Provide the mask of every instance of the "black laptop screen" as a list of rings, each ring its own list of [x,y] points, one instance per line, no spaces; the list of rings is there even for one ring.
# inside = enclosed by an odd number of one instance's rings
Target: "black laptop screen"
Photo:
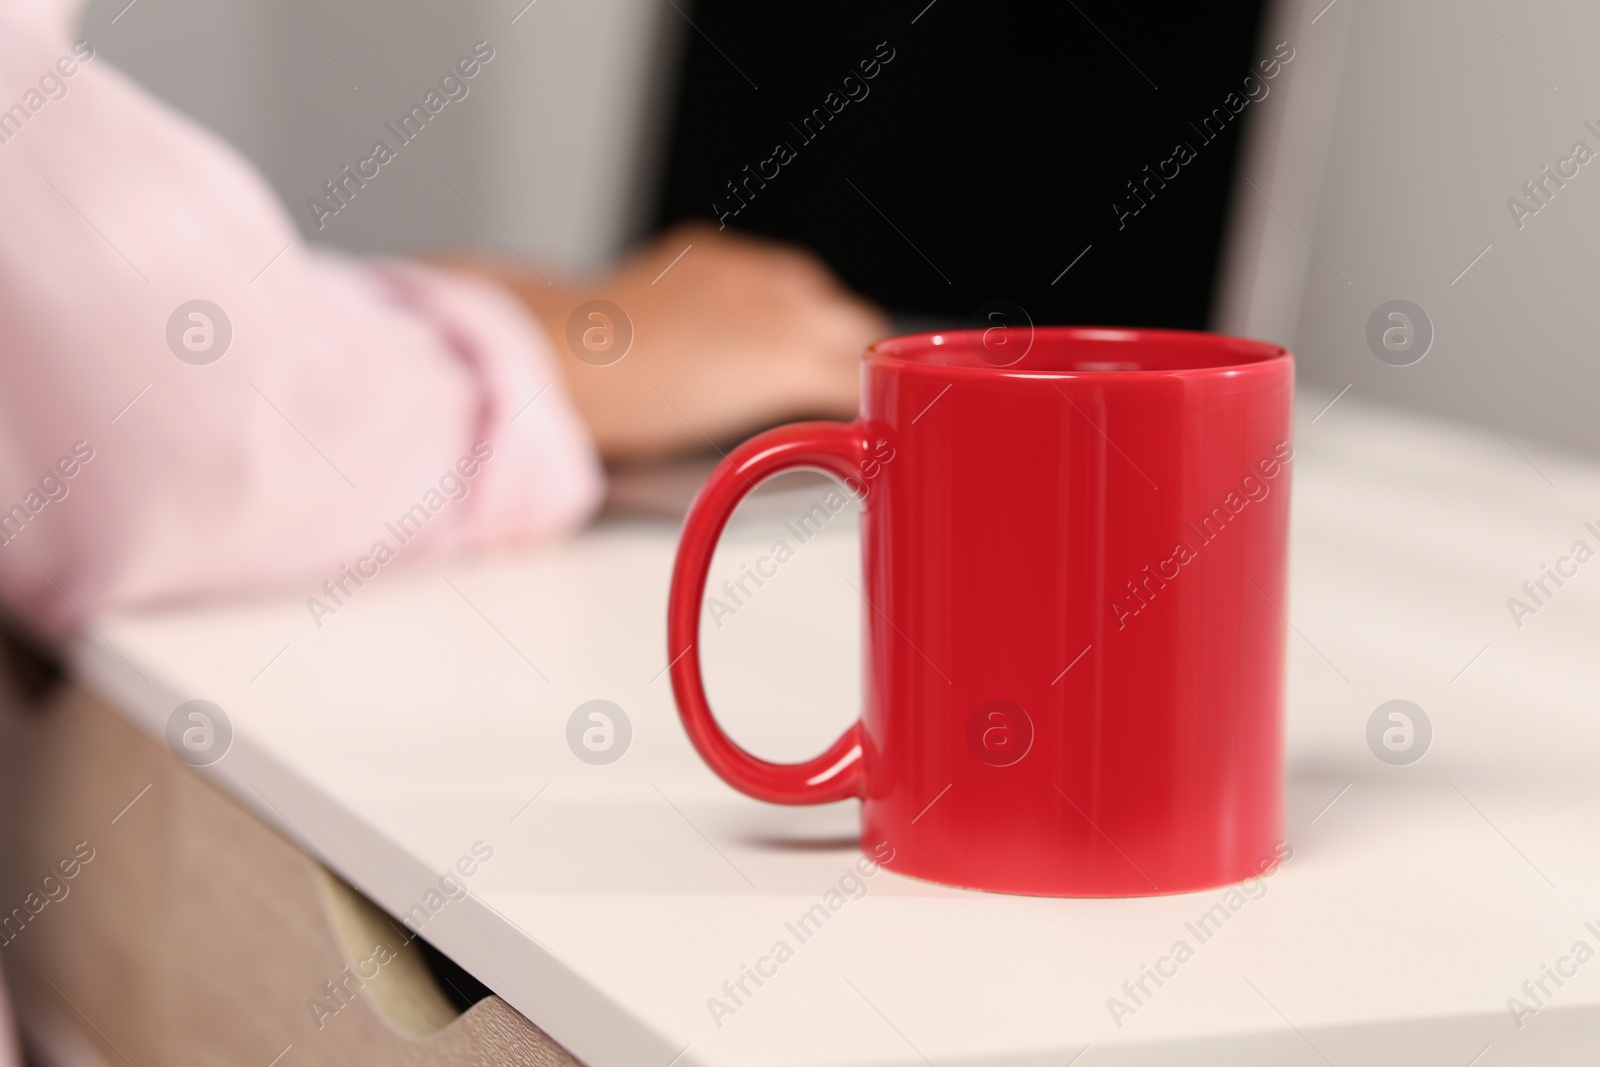
[[[662,225],[691,216],[808,245],[826,258],[851,286],[896,312],[963,320],[995,301],[1018,305],[1035,321],[1204,328],[1212,306],[1243,127],[1294,57],[1293,42],[1264,41],[1260,32],[1264,3],[1144,5],[1072,0],[1044,3],[901,0],[880,6],[821,0],[748,4],[721,0],[672,0],[685,20],[683,56],[656,219]]]

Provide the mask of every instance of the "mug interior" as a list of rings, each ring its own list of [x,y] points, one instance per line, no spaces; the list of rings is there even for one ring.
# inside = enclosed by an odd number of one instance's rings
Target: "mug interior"
[[[946,330],[891,338],[869,346],[867,358],[901,365],[1049,374],[1112,373],[1163,373],[1240,367],[1289,357],[1285,349],[1261,342],[1203,332],[1150,329],[1009,326],[989,329]]]

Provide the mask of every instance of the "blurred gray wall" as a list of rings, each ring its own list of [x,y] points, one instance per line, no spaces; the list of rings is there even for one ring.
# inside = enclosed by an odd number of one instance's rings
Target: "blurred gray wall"
[[[1303,380],[1365,399],[1417,407],[1499,430],[1514,441],[1537,438],[1600,453],[1600,376],[1595,319],[1600,271],[1600,157],[1578,169],[1520,229],[1506,203],[1513,196],[1531,204],[1522,187],[1582,142],[1600,152],[1600,74],[1593,47],[1600,41],[1600,5],[1569,0],[1532,5],[1503,0],[1339,0],[1289,4],[1297,48],[1313,51],[1343,47],[1342,72],[1317,209],[1307,216],[1284,210],[1317,246],[1309,257],[1294,344]],[[1367,345],[1367,323],[1374,310],[1391,299],[1411,300],[1425,311],[1435,330],[1431,350],[1414,366],[1393,366],[1379,360]],[[1279,234],[1299,241],[1279,218]]]
[[[671,62],[684,21],[667,4],[642,0],[473,0],[461,3],[399,5],[372,0],[135,0],[90,0],[81,29],[103,55],[142,85],[241,149],[268,178],[308,238],[357,252],[398,253],[467,243],[577,270],[599,267],[637,234],[659,149]],[[383,124],[400,119],[479,39],[490,43],[496,55],[469,84],[468,96],[449,104],[319,232],[305,202],[343,167],[366,157],[379,137],[394,143]]]

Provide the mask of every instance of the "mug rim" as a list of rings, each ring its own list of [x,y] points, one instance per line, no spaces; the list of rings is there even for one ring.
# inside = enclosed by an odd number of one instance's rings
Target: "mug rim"
[[[1178,376],[1231,376],[1262,371],[1293,362],[1291,350],[1275,344],[1217,332],[1138,327],[1098,326],[1033,326],[1035,344],[1043,337],[1056,342],[1082,341],[1137,344],[1152,341],[1189,343],[1213,351],[1232,349],[1243,358],[1222,362],[1158,368],[1083,368],[1051,369],[1010,365],[979,365],[933,362],[916,357],[960,339],[974,340],[986,332],[983,327],[923,331],[883,338],[867,346],[863,361],[900,371],[946,377],[1043,379],[1148,380]]]

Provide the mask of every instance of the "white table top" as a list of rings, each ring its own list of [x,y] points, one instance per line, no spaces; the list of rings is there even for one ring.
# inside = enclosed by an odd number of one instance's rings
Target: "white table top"
[[[1226,897],[1222,891],[1135,900],[1039,900],[944,889],[880,871],[803,945],[784,925],[815,904],[855,862],[856,804],[797,810],[761,805],[727,789],[696,758],[677,720],[665,671],[664,606],[675,525],[609,523],[558,549],[383,573],[317,630],[300,594],[268,603],[101,620],[77,655],[77,671],[157,737],[179,702],[202,697],[224,707],[237,733],[227,757],[201,772],[326,860],[391,913],[405,913],[479,840],[494,853],[421,932],[592,1067],[854,1064],[1410,1063],[1476,1064],[1567,1063],[1600,1032],[1600,961],[1583,965],[1519,1031],[1506,1004],[1581,939],[1600,950],[1600,686],[1600,560],[1589,562],[1518,629],[1505,601],[1580,538],[1600,550],[1600,469],[1495,433],[1420,421],[1344,398],[1312,425],[1327,396],[1303,396],[1294,472],[1287,832],[1296,854],[1203,945],[1186,926]],[[771,759],[811,756],[855,715],[859,677],[855,539],[845,520],[802,548],[748,605],[703,636],[711,697],[736,738]],[[633,724],[632,746],[618,763],[591,767],[568,750],[566,722],[578,704],[601,697],[622,706]],[[1412,766],[1385,765],[1366,746],[1368,716],[1393,697],[1417,702],[1433,722],[1432,749]],[[789,490],[731,529],[712,581],[765,551],[801,490]],[[1107,1003],[1182,938],[1195,954],[1117,1026]],[[781,939],[795,952],[719,1026],[707,1003]]]

